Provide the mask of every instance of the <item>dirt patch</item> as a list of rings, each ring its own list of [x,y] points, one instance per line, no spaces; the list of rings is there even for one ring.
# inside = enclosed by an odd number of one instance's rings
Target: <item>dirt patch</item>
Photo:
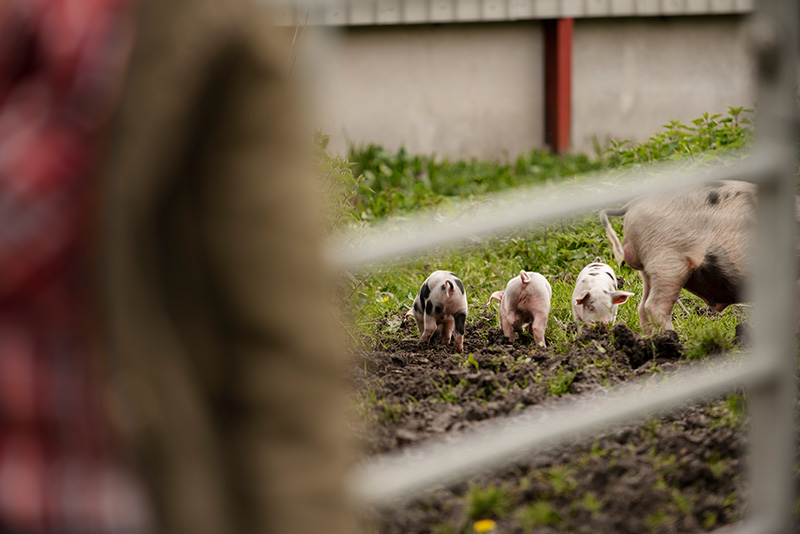
[[[628,533],[667,532],[703,532],[741,519],[741,494],[740,459],[744,445],[742,433],[727,427],[706,428],[707,409],[696,407],[683,412],[677,417],[640,427],[625,427],[582,446],[565,447],[539,456],[503,472],[477,477],[468,483],[449,490],[438,491],[416,502],[371,518],[379,532],[398,534],[412,532],[472,532],[472,525],[477,519],[490,518],[496,522],[496,532],[519,534],[526,532]],[[505,512],[487,511],[480,516],[471,515],[480,499],[491,489],[502,492],[510,504]]]
[[[745,419],[737,395],[701,406],[690,407],[674,417],[620,429],[589,442],[546,452],[505,471],[476,478],[468,484],[426,495],[420,500],[368,519],[380,533],[472,532],[472,521],[494,519],[498,533],[537,532],[700,532],[731,523],[742,516],[742,488],[740,473]],[[363,438],[364,454],[377,454],[403,448],[535,407],[557,402],[562,398],[596,394],[636,377],[679,366],[686,354],[675,332],[665,332],[650,338],[644,338],[623,324],[584,326],[578,334],[576,325],[566,325],[567,332],[575,333],[574,341],[557,343],[549,339],[547,348],[538,347],[527,334],[511,344],[500,332],[494,315],[486,312],[475,317],[466,334],[464,355],[453,354],[451,347],[418,345],[416,327],[387,316],[378,327],[380,347],[355,353],[351,378],[357,390],[363,425],[357,429]],[[482,492],[491,494],[503,503],[481,508]]]

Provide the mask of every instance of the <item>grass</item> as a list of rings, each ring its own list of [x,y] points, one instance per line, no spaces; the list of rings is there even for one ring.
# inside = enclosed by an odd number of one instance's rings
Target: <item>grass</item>
[[[474,486],[467,495],[467,518],[472,521],[491,518],[501,519],[507,515],[514,505],[513,495],[506,488],[494,486],[490,486],[485,488]]]
[[[545,470],[544,475],[546,480],[552,488],[554,494],[557,495],[573,491],[577,487],[577,483],[573,477],[573,469],[569,466],[557,466]]]
[[[468,198],[518,186],[546,182],[573,175],[599,170],[606,166],[603,161],[578,154],[561,157],[542,150],[534,150],[519,156],[513,161],[453,161],[438,159],[433,155],[412,155],[403,148],[394,152],[375,145],[351,148],[348,159],[354,163],[353,174],[363,176],[354,205],[355,210],[362,218],[369,220],[443,204],[454,198]]]
[[[535,527],[548,525],[555,526],[561,525],[563,521],[559,513],[549,504],[545,501],[536,501],[521,510],[520,517],[520,522],[523,528],[527,531],[532,531]]]
[[[719,329],[718,324],[712,326],[705,324],[697,327],[695,331],[694,339],[692,339],[688,350],[687,359],[692,360],[699,359],[707,355],[720,353],[731,350],[735,346],[732,333],[728,330]]]
[[[598,514],[602,509],[603,505],[603,501],[597,498],[597,496],[590,492],[587,492],[581,500],[580,505],[581,507],[589,512],[593,515]]]
[[[709,408],[708,413],[711,418],[711,427],[714,428],[721,426],[727,427],[733,430],[739,430],[743,428],[746,420],[746,396],[743,394],[736,394],[732,393],[727,395],[725,402],[713,406]]]
[[[555,396],[565,395],[571,391],[571,385],[578,371],[566,371],[559,369],[556,374],[556,377],[548,383],[549,394]]]
[[[673,521],[669,514],[664,510],[658,510],[648,515],[645,519],[645,522],[651,532],[658,530],[660,527],[671,524]]]

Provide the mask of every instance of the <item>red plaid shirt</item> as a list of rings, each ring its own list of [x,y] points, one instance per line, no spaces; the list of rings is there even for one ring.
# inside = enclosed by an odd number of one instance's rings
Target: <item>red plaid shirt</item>
[[[119,448],[105,416],[99,354],[84,253],[97,191],[96,171],[102,135],[106,134],[115,96],[121,82],[129,43],[126,21],[133,0],[0,0],[0,531],[19,533],[68,533],[143,532],[146,514],[138,487],[119,459]]]

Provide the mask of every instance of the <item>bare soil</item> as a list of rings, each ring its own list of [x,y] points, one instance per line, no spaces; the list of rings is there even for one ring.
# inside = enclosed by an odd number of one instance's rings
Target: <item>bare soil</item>
[[[458,486],[421,495],[416,501],[365,517],[370,530],[387,534],[472,532],[475,520],[494,519],[496,533],[538,532],[619,533],[704,532],[735,522],[745,514],[746,489],[743,482],[743,453],[746,446],[746,418],[742,414],[741,397],[735,395],[709,403],[688,407],[670,417],[615,429],[595,439],[540,453],[501,472],[485,474]],[[511,344],[500,332],[494,315],[484,311],[468,326],[463,355],[454,354],[451,347],[418,345],[415,325],[399,323],[399,317],[385,317],[377,327],[380,336],[374,350],[356,352],[350,376],[362,402],[363,424],[357,427],[365,455],[381,454],[456,433],[494,419],[558,402],[565,397],[576,397],[598,393],[635,378],[668,371],[686,363],[685,351],[674,331],[646,339],[623,325],[585,327],[569,346],[537,347],[527,334]],[[486,497],[491,488],[502,497]],[[565,326],[575,332],[576,325]]]

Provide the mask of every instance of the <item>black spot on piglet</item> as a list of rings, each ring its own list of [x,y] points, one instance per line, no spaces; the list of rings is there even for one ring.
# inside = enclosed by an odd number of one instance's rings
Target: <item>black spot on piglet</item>
[[[726,251],[718,245],[712,244],[708,249],[701,265],[691,273],[684,286],[688,290],[704,299],[709,306],[726,305],[741,302],[742,277],[738,270],[731,261]]]
[[[455,331],[463,336],[465,332],[465,322],[467,316],[465,312],[462,312],[454,315],[455,327]]]
[[[441,314],[443,310],[443,306],[440,302],[439,304],[436,304],[434,310],[434,315],[438,315],[437,316]]]
[[[421,300],[423,303],[428,300],[431,291],[426,281],[422,286],[420,290],[420,296]]]
[[[465,292],[464,287],[462,282],[459,278],[455,277],[455,282],[462,294],[462,295],[466,293]]]
[[[720,199],[719,198],[719,194],[717,191],[713,190],[711,191],[710,191],[707,197],[707,201],[711,206],[718,204]]]

